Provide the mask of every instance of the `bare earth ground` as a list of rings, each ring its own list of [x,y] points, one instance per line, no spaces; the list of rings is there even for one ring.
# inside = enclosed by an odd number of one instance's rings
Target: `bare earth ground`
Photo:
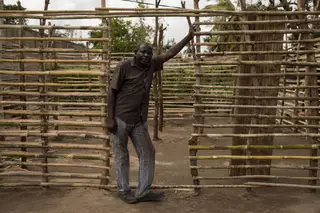
[[[302,189],[278,188],[264,188],[254,189],[252,194],[248,194],[245,189],[234,189],[230,188],[220,189],[204,189],[199,196],[194,196],[192,191],[184,191],[166,190],[166,196],[163,202],[155,203],[140,203],[136,205],[128,205],[119,200],[116,196],[116,190],[108,191],[86,188],[67,189],[55,188],[44,191],[38,188],[27,189],[0,189],[0,213],[117,213],[133,213],[137,212],[142,213],[156,212],[163,213],[179,213],[190,212],[205,213],[209,212],[222,213],[320,213],[320,193],[312,194]],[[192,184],[189,170],[189,166],[187,145],[192,129],[191,122],[187,122],[179,121],[166,124],[165,131],[160,134],[162,142],[155,142],[155,146],[157,151],[157,160],[155,184]],[[136,183],[137,168],[137,158],[130,144],[130,150],[133,156],[131,159],[132,181]],[[296,171],[283,171],[278,175],[297,176],[306,176],[308,171]],[[275,142],[280,144],[289,143],[304,143],[303,139],[295,138],[284,139],[280,138]],[[228,171],[222,170],[214,170],[202,174],[209,176],[226,176]],[[217,139],[213,140],[214,144],[220,145],[225,144],[230,144],[230,138]],[[231,184],[230,180],[224,181],[202,181],[202,184]],[[290,151],[290,155],[297,154],[304,155],[308,152]],[[224,162],[214,162],[210,161],[211,165],[221,163],[225,164],[229,162],[225,159]],[[217,130],[216,133],[221,133],[231,130]],[[114,184],[114,171],[112,171],[112,180]],[[281,161],[277,163],[287,163],[287,161]],[[152,132],[152,126],[150,125],[150,132]]]

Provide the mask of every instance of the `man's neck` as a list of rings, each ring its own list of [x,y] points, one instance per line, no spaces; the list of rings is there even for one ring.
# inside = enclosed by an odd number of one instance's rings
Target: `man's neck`
[[[143,64],[139,61],[135,58],[137,57],[135,57],[132,59],[136,61],[135,62],[136,66],[142,69],[144,69],[148,67],[148,65]]]

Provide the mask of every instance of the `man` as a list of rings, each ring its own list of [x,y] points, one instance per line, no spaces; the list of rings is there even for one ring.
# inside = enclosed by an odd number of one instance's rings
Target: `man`
[[[163,64],[180,52],[183,47],[192,39],[196,28],[193,25],[189,30],[188,35],[166,52],[157,56],[153,56],[153,50],[150,44],[144,43],[137,46],[134,57],[131,59],[120,62],[113,75],[108,94],[108,129],[111,135],[115,160],[115,165],[117,184],[120,198],[127,203],[133,204],[139,202],[160,200],[164,195],[163,191],[159,193],[148,191],[153,181],[155,165],[155,150],[151,139],[148,132],[147,125],[148,109],[150,88],[152,83],[153,72],[154,73],[163,69]],[[129,184],[129,155],[127,147],[128,143],[128,137],[130,137],[139,159],[139,166],[138,185],[134,196],[131,192]]]

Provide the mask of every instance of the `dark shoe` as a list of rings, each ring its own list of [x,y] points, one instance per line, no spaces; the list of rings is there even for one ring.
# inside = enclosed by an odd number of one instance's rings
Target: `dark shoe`
[[[131,194],[131,192],[129,192],[125,194],[119,194],[120,199],[121,199],[125,202],[129,204],[134,204],[138,202],[138,199]]]
[[[164,196],[164,192],[149,192],[148,194],[141,198],[138,198],[138,202],[142,202],[155,201],[161,201]]]

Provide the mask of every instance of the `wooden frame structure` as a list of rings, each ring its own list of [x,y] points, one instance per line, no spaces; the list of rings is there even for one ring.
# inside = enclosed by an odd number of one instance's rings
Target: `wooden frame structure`
[[[0,186],[77,186],[96,187],[106,189],[116,187],[109,184],[110,174],[110,142],[106,127],[106,105],[107,83],[111,74],[111,57],[108,18],[119,17],[194,17],[197,25],[241,25],[241,30],[225,30],[202,32],[199,27],[194,41],[195,53],[194,93],[189,92],[194,98],[194,131],[189,142],[190,167],[194,185],[155,185],[156,188],[195,188],[214,188],[235,187],[250,188],[262,186],[275,186],[319,189],[317,172],[320,168],[318,164],[319,134],[319,89],[317,68],[320,64],[315,59],[314,54],[320,51],[313,46],[320,40],[310,38],[310,34],[320,30],[302,27],[298,29],[276,28],[275,24],[295,23],[303,26],[307,23],[315,23],[317,19],[290,19],[295,15],[319,15],[320,11],[310,12],[216,11],[199,9],[197,0],[194,9],[168,9],[98,8],[94,11],[0,11],[0,17],[20,17],[43,20],[58,19],[102,19],[102,26],[71,26],[67,28],[82,30],[97,29],[103,30],[103,39],[76,39],[44,37],[43,30],[54,29],[66,29],[61,26],[48,26],[0,25],[0,29],[14,28],[19,29],[27,28],[38,29],[43,33],[40,38],[25,38],[22,33],[20,38],[0,38],[0,40],[20,40],[19,47],[15,49],[3,50],[12,53],[19,53],[19,59],[0,59],[4,63],[19,63],[19,71],[0,70],[1,75],[19,76],[19,82],[7,82],[2,80],[0,87],[17,88],[10,91],[4,90],[0,91],[3,120],[1,126],[21,128],[16,131],[1,130],[0,155],[3,159],[1,163],[2,168],[15,165],[39,167],[41,171],[1,172],[0,177],[25,177],[23,182],[1,182]],[[104,42],[103,50],[78,50],[45,48],[44,41],[73,40],[83,41],[98,40]],[[98,71],[91,70],[83,71],[76,70],[58,71],[45,70],[45,63],[67,63],[102,64],[102,68]],[[222,42],[202,42],[201,37],[211,35],[241,35],[242,41]],[[81,143],[61,144],[52,142],[56,137],[77,138],[90,138],[101,141],[94,145]],[[297,177],[278,175],[271,175],[270,169],[300,169],[309,171],[308,176]],[[84,59],[46,59],[43,53],[85,53]],[[100,172],[86,174],[67,172],[49,171],[53,167],[69,168],[76,167],[100,169]],[[200,46],[232,45],[242,46],[238,51],[202,52]],[[213,22],[201,21],[200,17],[238,15],[242,20],[238,22]],[[298,137],[307,138],[308,144],[273,144],[274,139],[281,137]],[[50,162],[51,159],[75,159],[97,160],[101,163],[83,165],[75,163]],[[309,155],[272,155],[272,150],[293,150],[310,150]],[[57,181],[53,178],[67,178],[99,179],[100,183],[69,182]],[[289,160],[291,159],[308,161],[308,164],[283,165],[271,164],[271,160]],[[211,169],[225,169],[231,173],[221,177],[213,177],[201,171]],[[258,180],[275,179],[308,181],[308,184],[264,182]],[[22,43],[26,40],[38,40],[42,45],[38,48],[26,48]],[[25,71],[23,67],[25,63],[39,63],[40,71]],[[217,138],[233,138],[233,144],[213,145]],[[211,124],[212,118],[232,118],[233,123]],[[288,77],[294,77],[297,82],[304,78],[304,85],[287,86]],[[230,164],[199,164],[205,161],[212,160],[216,161],[230,159]],[[232,184],[206,184],[208,180],[229,180]],[[301,34],[297,40],[283,40],[284,34]],[[103,54],[101,60],[87,60],[90,53]],[[26,59],[23,54],[27,52],[38,53],[38,59]],[[21,110],[7,110],[2,107],[12,104],[21,105]],[[70,105],[83,107],[80,111],[65,110],[61,107]],[[83,87],[90,90],[85,92],[73,92],[70,87]],[[74,153],[70,150],[92,150],[95,154]],[[206,79],[219,78],[226,84],[214,84]],[[279,130],[303,128],[304,131],[286,133]],[[295,61],[283,60],[281,55],[294,55]],[[284,44],[298,44],[296,49],[283,49]],[[230,153],[209,155],[208,152],[217,150],[226,151]],[[222,133],[213,131],[222,129],[232,129],[234,132]],[[90,80],[83,83],[75,77],[83,76]],[[32,176],[42,177],[41,181],[27,180]],[[298,122],[284,123],[285,120],[304,120],[305,123]],[[285,110],[293,110],[293,116],[286,116]],[[43,159],[39,162],[29,162],[28,158]],[[293,96],[284,91],[293,89],[296,91]],[[57,150],[68,150],[68,153],[53,153]],[[286,100],[294,101],[294,105],[285,105]],[[303,109],[305,114],[298,116],[298,109]],[[68,116],[79,120],[58,119]],[[298,72],[289,72],[292,68],[299,67]],[[214,69],[205,70],[203,66],[209,66]],[[65,85],[69,90],[58,90]],[[98,132],[91,129],[98,127],[102,130]],[[75,130],[80,127],[85,127],[83,131]],[[207,103],[207,100],[215,100],[215,103]],[[233,56],[226,61],[224,56]],[[221,71],[220,66],[229,66]],[[269,30],[260,26],[271,26]],[[38,77],[39,83],[35,78],[25,79],[29,77]],[[254,14],[259,19],[251,19]],[[22,149],[17,152],[9,149]],[[305,91],[302,96],[298,91]],[[82,110],[87,106],[89,110]],[[90,118],[85,122],[83,118]],[[267,143],[263,143],[267,137]]]

